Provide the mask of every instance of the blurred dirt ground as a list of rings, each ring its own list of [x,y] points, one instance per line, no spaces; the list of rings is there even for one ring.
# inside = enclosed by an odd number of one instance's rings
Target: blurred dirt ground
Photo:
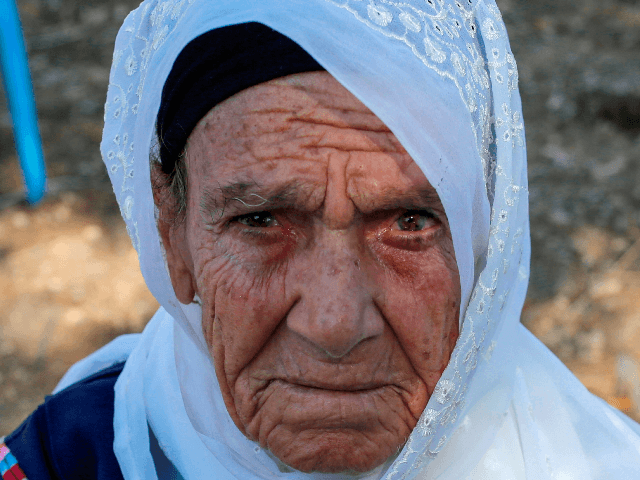
[[[519,67],[528,146],[533,254],[531,284],[522,319],[526,326],[557,354],[590,390],[634,418],[640,420],[640,384],[637,365],[640,360],[640,56],[640,4],[633,0],[534,1],[528,0],[499,0]],[[102,107],[105,97],[112,51],[117,29],[128,12],[138,4],[134,1],[18,0],[29,53],[49,176],[49,197],[34,209],[21,203],[21,179],[12,139],[11,120],[0,91],[0,436],[13,430],[51,391],[68,366],[120,334],[140,331],[158,306],[143,282],[97,148],[102,132]]]

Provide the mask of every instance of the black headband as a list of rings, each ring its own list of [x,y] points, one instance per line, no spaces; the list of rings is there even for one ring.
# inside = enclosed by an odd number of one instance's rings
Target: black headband
[[[168,174],[173,172],[176,160],[183,150],[190,133],[209,110],[222,101],[247,88],[273,79],[297,73],[324,70],[314,59],[292,40],[262,24],[251,22],[219,28],[200,35],[189,43],[178,56],[164,85],[156,126],[156,130],[160,143],[160,156],[163,171]]]

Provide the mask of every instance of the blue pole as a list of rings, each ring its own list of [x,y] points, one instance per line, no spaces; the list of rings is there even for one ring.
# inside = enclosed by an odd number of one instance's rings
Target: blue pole
[[[35,102],[24,41],[17,7],[14,0],[0,0],[0,63],[10,112],[12,117],[14,138],[24,177],[27,200],[32,204],[38,202],[45,194],[46,178],[45,166],[40,135],[38,126]]]

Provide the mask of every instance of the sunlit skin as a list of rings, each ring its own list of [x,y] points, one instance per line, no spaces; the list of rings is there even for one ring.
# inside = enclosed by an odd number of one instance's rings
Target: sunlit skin
[[[449,225],[437,193],[389,129],[357,99],[327,73],[317,72],[286,77],[252,87],[217,105],[192,132],[187,146],[188,198],[185,222],[171,222],[169,194],[157,190],[156,202],[160,207],[159,229],[165,247],[172,284],[179,300],[188,305],[197,293],[202,302],[203,328],[228,412],[240,431],[292,467],[305,472],[368,471],[383,463],[401,448],[415,425],[447,363],[458,336],[460,284]]]

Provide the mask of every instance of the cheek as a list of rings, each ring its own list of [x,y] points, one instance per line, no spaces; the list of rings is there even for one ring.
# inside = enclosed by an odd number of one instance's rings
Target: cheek
[[[448,362],[458,334],[458,329],[460,302],[460,283],[452,242],[444,238],[427,251],[420,252],[396,251],[380,259],[386,267],[379,281],[381,288],[381,302],[380,307],[413,367],[426,384],[430,394]]]
[[[235,251],[222,241],[214,247],[202,248],[198,250],[194,264],[198,293],[202,301],[203,313],[202,319],[204,335],[218,371],[231,386],[241,371],[262,348],[270,337],[289,307],[288,301],[285,295],[284,282],[286,266],[282,265],[276,268],[262,268],[241,252],[229,253]]]

